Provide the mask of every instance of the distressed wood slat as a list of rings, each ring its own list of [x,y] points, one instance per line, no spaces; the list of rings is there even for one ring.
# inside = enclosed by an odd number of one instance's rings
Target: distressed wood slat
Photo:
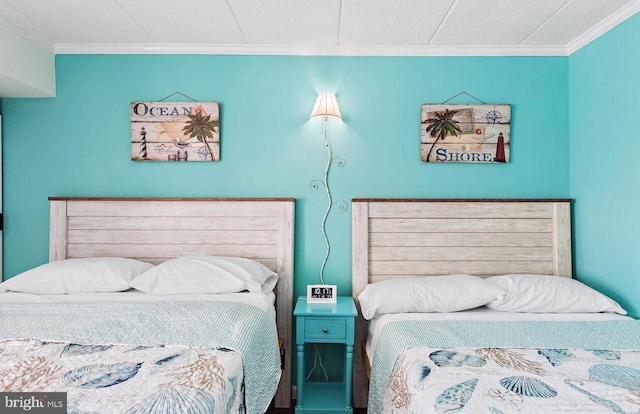
[[[108,229],[112,230],[131,229],[131,230],[138,229],[142,230],[147,229],[211,230],[271,230],[276,231],[278,228],[277,218],[273,217],[263,217],[259,218],[245,217],[160,217],[156,216],[150,217],[109,217],[78,216],[69,218],[69,223],[68,225],[70,230],[94,230]]]
[[[284,372],[281,378],[274,401],[275,407],[289,407],[291,401],[292,383],[291,373],[293,350],[293,295],[294,241],[295,209],[293,203],[280,205],[277,242],[277,271],[279,275],[276,291],[276,301],[278,336],[282,339],[284,348]]]
[[[372,233],[369,237],[369,246],[407,246],[426,247],[439,246],[462,247],[485,246],[508,247],[553,247],[552,233],[547,233],[443,233]]]
[[[196,201],[187,202],[175,201],[146,201],[142,203],[135,201],[68,201],[68,216],[87,216],[110,217],[126,216],[130,217],[145,216],[168,217],[262,217],[267,216],[276,217],[279,212],[278,203],[259,202],[211,201]]]
[[[368,402],[368,380],[365,368],[365,355],[362,350],[365,343],[366,345],[367,329],[367,324],[362,315],[360,304],[357,297],[364,289],[368,283],[369,251],[370,236],[368,224],[369,224],[369,205],[365,203],[352,204],[352,294],[354,298],[359,315],[356,319],[355,324],[355,336],[354,351],[353,372],[352,376],[353,380],[353,407],[366,407]]]
[[[369,261],[396,261],[407,260],[411,261],[420,260],[447,261],[473,261],[477,260],[484,261],[542,261],[546,260],[553,255],[552,247],[479,247],[474,247],[455,248],[447,247],[370,247],[369,256]]]
[[[429,117],[429,113],[437,111],[443,111],[446,109],[452,110],[453,109],[469,108],[473,109],[471,118],[475,124],[487,124],[486,114],[488,110],[487,104],[478,105],[478,104],[448,104],[423,104],[421,110],[422,122],[426,121]],[[497,122],[499,124],[509,124],[511,121],[511,104],[497,104],[489,106],[495,108],[503,115]]]
[[[277,235],[277,231],[232,231],[228,230],[218,231],[170,230],[68,230],[69,244],[122,244],[147,244],[151,245],[160,244],[187,244],[191,245],[200,244],[214,245],[219,244],[246,244],[263,245],[274,244]]]
[[[62,201],[52,201],[50,204],[50,229],[49,252],[49,261],[52,262],[67,259],[68,228],[67,211],[67,204]]]
[[[377,219],[370,219],[369,230],[371,233],[382,232],[412,232],[416,233],[425,232],[476,232],[483,233],[506,232],[552,232],[553,219],[442,219],[435,219],[427,218],[421,219],[379,218]]]
[[[395,203],[372,203],[370,207],[369,218],[392,218],[396,217],[407,218],[424,218],[428,210],[428,217],[435,218],[553,218],[553,208],[552,204],[534,203],[514,203],[501,205],[491,202],[405,202]]]
[[[520,198],[516,199],[510,198],[353,198],[351,203],[368,203],[371,205],[374,203],[414,203],[459,203],[463,202],[468,203],[493,203],[496,205],[503,205],[513,203],[571,203],[573,199],[567,198],[548,198],[544,199],[534,198]],[[55,197],[50,197],[50,199],[55,199]]]
[[[554,274],[567,277],[572,277],[572,262],[571,239],[571,226],[570,205],[566,203],[556,203],[554,206],[554,231],[553,235],[554,249]]]
[[[374,283],[390,279],[397,278],[408,278],[427,277],[431,277],[446,276],[449,274],[436,273],[432,274],[402,274],[404,275],[374,274],[370,275],[370,283]],[[482,278],[486,278],[498,275],[502,275],[505,273],[488,273],[484,274],[472,274],[475,276]]]
[[[67,202],[86,201],[91,201],[110,202],[119,201],[134,202],[138,203],[151,201],[155,202],[160,201],[168,201],[185,203],[197,201],[198,202],[221,203],[234,202],[240,204],[250,202],[273,203],[284,203],[295,202],[295,198],[279,197],[257,197],[253,198],[247,197],[88,197],[80,196],[76,197],[54,196],[49,196],[48,201],[63,201]]]
[[[533,273],[538,274],[553,274],[553,261],[506,261],[370,261],[370,280],[375,275],[428,275],[465,273],[474,275],[483,274]]]
[[[106,256],[117,257],[177,257],[187,255],[202,255],[233,256],[250,258],[254,259],[263,258],[275,259],[277,252],[276,245],[196,245],[162,244],[149,245],[145,244],[129,244],[122,243],[118,244],[68,244],[68,257],[102,257]]]
[[[163,263],[174,258],[162,257],[130,257],[133,259],[138,260],[156,265]],[[272,271],[277,272],[276,259],[259,259],[257,258],[252,260],[254,260],[261,263]]]

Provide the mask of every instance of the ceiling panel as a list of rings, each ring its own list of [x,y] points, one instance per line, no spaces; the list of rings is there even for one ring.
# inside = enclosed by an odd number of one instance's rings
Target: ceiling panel
[[[572,0],[569,4],[556,15],[548,21],[537,31],[523,43],[531,45],[568,44],[608,16],[612,14],[630,2],[629,0]]]
[[[144,43],[153,41],[118,5],[114,0],[2,0],[30,19],[23,24],[34,28],[36,32],[41,33],[54,43]]]
[[[165,43],[228,44],[244,44],[245,41],[227,0],[154,0],[151,8],[149,0],[116,0],[120,5],[156,42]]]
[[[457,0],[446,20],[432,41],[431,45],[517,45],[521,42],[543,22],[570,0],[563,0],[507,1],[501,0]]]
[[[340,15],[340,0],[263,0],[259,1],[251,0],[229,0],[248,42],[255,44],[286,45],[333,45],[337,44]]]
[[[342,15],[339,40],[340,44],[355,45],[427,45],[455,0],[405,0],[401,2],[394,0],[350,0],[343,2]]]
[[[574,51],[640,10],[640,0],[51,0],[0,0],[0,22],[48,48],[65,53],[223,53],[329,54],[416,55],[430,54],[467,55],[475,54],[500,55],[505,54],[562,55]]]

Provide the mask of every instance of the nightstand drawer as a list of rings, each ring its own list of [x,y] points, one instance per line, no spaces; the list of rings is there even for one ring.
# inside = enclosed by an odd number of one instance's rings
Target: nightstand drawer
[[[320,340],[324,339],[339,340],[346,338],[346,320],[343,318],[321,318],[307,317],[305,320],[305,338],[312,340]]]

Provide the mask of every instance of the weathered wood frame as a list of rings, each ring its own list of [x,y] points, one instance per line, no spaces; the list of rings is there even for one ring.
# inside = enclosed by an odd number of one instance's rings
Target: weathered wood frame
[[[50,197],[50,262],[69,258],[113,256],[134,258],[154,263],[159,263],[178,256],[188,254],[203,254],[252,258],[261,262],[279,274],[279,278],[276,288],[276,304],[278,335],[283,341],[285,353],[283,373],[274,402],[276,407],[289,408],[291,400],[291,378],[293,278],[294,198],[230,198],[224,199],[202,198],[80,198]]]
[[[572,276],[570,199],[352,199],[352,291],[359,313],[356,323],[353,381],[354,407],[366,407],[368,391],[364,346],[367,336],[367,325],[361,314],[357,298],[368,283],[399,277],[464,273],[482,276],[513,273],[547,274],[568,277]]]

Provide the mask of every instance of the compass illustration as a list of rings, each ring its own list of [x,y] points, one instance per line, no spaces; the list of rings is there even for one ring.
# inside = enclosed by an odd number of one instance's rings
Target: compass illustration
[[[495,109],[495,106],[494,109],[488,112],[486,116],[486,119],[488,123],[492,124],[496,124],[500,122],[502,120],[503,116],[500,112]]]

